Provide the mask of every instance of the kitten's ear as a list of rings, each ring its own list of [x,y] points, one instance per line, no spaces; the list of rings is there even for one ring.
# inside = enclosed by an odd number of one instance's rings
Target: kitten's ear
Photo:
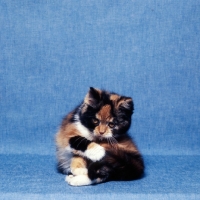
[[[96,89],[92,87],[90,87],[90,89],[86,96],[84,100],[84,102],[92,107],[96,107],[100,101],[101,97],[101,93],[100,90]]]
[[[132,98],[128,97],[122,97],[118,103],[118,108],[121,109],[126,110],[132,112],[133,112],[134,108],[134,104]]]

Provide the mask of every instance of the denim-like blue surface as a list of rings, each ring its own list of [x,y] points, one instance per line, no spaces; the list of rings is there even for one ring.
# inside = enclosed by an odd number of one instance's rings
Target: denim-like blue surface
[[[64,176],[57,173],[54,166],[55,158],[51,156],[31,155],[1,155],[0,158],[3,162],[1,170],[0,194],[4,194],[6,200],[6,197],[11,197],[11,193],[13,199],[26,199],[26,197],[33,198],[60,199],[71,199],[69,200],[78,199],[100,199],[104,198],[113,199],[120,199],[124,198],[129,199],[152,199],[182,199],[199,199],[200,195],[199,186],[200,188],[200,156],[145,156],[144,159],[147,167],[144,178],[136,181],[122,182],[109,182],[93,186],[75,187],[69,186],[64,180]],[[162,198],[158,197],[163,194]],[[173,196],[170,198],[170,194]]]
[[[105,190],[115,199],[118,192],[129,191],[130,187],[134,188],[135,193],[134,199],[196,199],[200,198],[196,189],[199,184],[199,167],[194,167],[198,172],[196,176],[192,167],[199,163],[200,147],[200,30],[200,0],[183,1],[177,0],[110,0],[106,1],[80,0],[40,0],[0,0],[0,153],[3,157],[0,163],[1,177],[2,190],[0,194],[2,198],[9,199],[23,198],[28,199],[48,199],[63,198],[66,191],[72,192],[72,199],[75,191],[82,193],[94,188],[95,194]],[[55,173],[50,166],[55,164],[54,158],[55,153],[54,136],[64,115],[81,102],[90,86],[101,88],[133,97],[135,104],[135,110],[130,131],[142,153],[150,156],[146,165],[150,175],[139,181],[128,183],[107,183],[94,187],[70,189],[63,181],[63,176]],[[179,171],[179,166],[184,166],[185,171]],[[153,178],[158,170],[157,180]],[[171,170],[168,166],[175,167],[175,171]],[[134,198],[126,192],[126,197]],[[49,163],[45,172],[46,165],[42,162]],[[52,191],[52,196],[46,191]],[[92,198],[92,192],[87,198]],[[164,182],[159,178],[165,177]],[[121,191],[127,186],[128,190]],[[31,159],[26,158],[27,153]],[[25,170],[23,166],[26,159]],[[19,172],[14,173],[18,168]],[[193,165],[189,164],[188,159]],[[103,197],[107,198],[106,193]]]

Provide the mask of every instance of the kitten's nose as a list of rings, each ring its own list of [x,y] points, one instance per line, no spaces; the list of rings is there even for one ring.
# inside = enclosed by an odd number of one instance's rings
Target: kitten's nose
[[[102,123],[100,127],[99,125],[99,134],[102,135],[106,132],[106,127],[103,123],[103,126]]]

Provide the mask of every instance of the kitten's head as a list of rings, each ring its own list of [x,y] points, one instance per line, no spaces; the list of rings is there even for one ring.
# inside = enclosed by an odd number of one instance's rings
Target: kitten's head
[[[93,133],[96,138],[105,138],[118,137],[123,134],[127,132],[131,124],[131,116],[133,112],[134,107],[132,99],[129,97],[121,96],[117,94],[108,92],[103,90],[96,89],[91,87],[84,100],[80,114],[80,120],[83,125],[89,129]]]

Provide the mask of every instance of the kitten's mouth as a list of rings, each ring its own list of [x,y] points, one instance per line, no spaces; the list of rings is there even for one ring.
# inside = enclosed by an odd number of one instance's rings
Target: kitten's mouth
[[[97,141],[101,141],[106,140],[106,137],[103,135],[99,135],[95,134],[95,137]]]
[[[100,135],[95,135],[95,139],[96,138],[101,140],[105,138],[104,136]]]
[[[110,138],[113,138],[105,135],[99,135],[95,134],[95,137],[96,141],[103,142],[103,141],[108,142]]]

